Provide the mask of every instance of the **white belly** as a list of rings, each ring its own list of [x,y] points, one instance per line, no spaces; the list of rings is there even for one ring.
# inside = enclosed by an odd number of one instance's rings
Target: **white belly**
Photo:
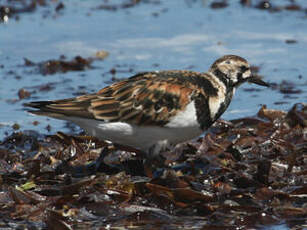
[[[112,142],[130,146],[137,148],[146,152],[156,144],[158,146],[154,152],[159,152],[158,148],[162,149],[169,144],[175,144],[193,139],[197,137],[202,133],[197,120],[196,111],[194,102],[190,102],[183,111],[178,112],[164,127],[152,126],[138,126],[124,122],[108,122],[77,117],[67,117],[66,119],[75,123],[85,130],[88,134],[104,140],[108,140]]]
[[[198,126],[178,127],[177,128],[165,127],[143,126],[137,126],[122,122],[105,122],[97,120],[93,120],[81,118],[76,118],[70,117],[69,121],[72,121],[78,125],[85,130],[88,134],[96,137],[100,139],[108,140],[112,142],[130,146],[146,151],[155,144],[161,142],[166,142],[170,144],[175,144],[189,140],[199,136],[202,132]]]

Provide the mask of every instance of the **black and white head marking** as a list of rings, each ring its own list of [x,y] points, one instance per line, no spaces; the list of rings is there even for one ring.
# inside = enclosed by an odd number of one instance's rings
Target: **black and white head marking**
[[[219,78],[219,80],[223,82],[227,87],[236,87],[238,86],[252,77],[250,67],[248,63],[244,58],[234,55],[226,55],[219,59],[214,62],[211,67],[209,71]]]

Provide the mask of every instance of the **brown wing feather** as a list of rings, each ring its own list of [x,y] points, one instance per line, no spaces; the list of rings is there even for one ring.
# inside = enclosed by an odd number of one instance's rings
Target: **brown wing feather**
[[[173,71],[171,76],[170,71],[166,71],[164,72],[154,72],[139,74],[130,78],[125,81],[117,83],[103,89],[98,92],[99,96],[105,97],[105,95],[111,96],[119,107],[117,115],[108,120],[113,121],[125,121],[140,125],[163,125],[167,123],[171,117],[186,107],[191,100],[191,95],[198,89],[191,84],[184,84],[175,77],[178,73],[182,74],[181,71]],[[105,113],[107,113],[103,105],[99,107],[92,107],[91,111],[97,119],[106,119]]]
[[[125,121],[140,125],[165,125],[173,115],[184,109],[191,100],[191,96],[199,91],[195,85],[188,81],[182,81],[183,74],[189,75],[197,75],[197,72],[183,71],[163,71],[161,72],[153,72],[138,74],[128,79],[109,86],[102,89],[96,94],[91,94],[69,99],[59,100],[47,102],[34,102],[26,105],[40,110],[33,113],[50,116],[62,119],[61,116],[75,116],[94,119],[110,121]]]
[[[92,100],[96,97],[95,94],[88,94],[90,95],[86,95],[78,97],[59,100],[49,101],[38,101],[24,104],[25,106],[35,108],[39,110],[32,110],[28,112],[30,112],[37,115],[41,115],[48,116],[60,119],[65,119],[66,116],[72,116],[79,117],[95,119],[93,115],[88,109]]]

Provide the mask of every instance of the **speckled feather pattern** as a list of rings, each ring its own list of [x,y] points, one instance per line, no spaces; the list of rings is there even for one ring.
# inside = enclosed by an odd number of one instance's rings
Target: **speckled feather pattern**
[[[212,125],[223,113],[227,108],[237,87],[246,81],[265,86],[269,85],[260,79],[252,76],[249,65],[245,59],[234,55],[226,55],[214,62],[207,73],[203,73],[184,70],[175,70],[148,72],[139,73],[125,80],[113,84],[100,90],[96,93],[62,100],[32,102],[25,105],[37,109],[29,112],[39,115],[44,115],[74,122],[83,128],[90,134],[101,138],[147,150],[154,144],[167,143],[173,144],[195,138]]]
[[[190,71],[162,71],[160,72],[148,72],[138,74],[126,80],[116,83],[101,90],[96,94],[91,94],[69,99],[57,100],[43,105],[40,112],[46,115],[56,113],[56,116],[72,116],[92,119],[103,120],[107,122],[123,121],[138,125],[155,125],[162,126],[168,123],[171,117],[175,116],[179,112],[183,110],[191,101],[198,97],[205,98],[212,96],[217,95],[217,89],[212,86],[208,74]]]

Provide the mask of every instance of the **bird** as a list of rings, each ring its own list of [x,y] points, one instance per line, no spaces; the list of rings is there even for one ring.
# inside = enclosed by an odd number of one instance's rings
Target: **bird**
[[[103,88],[96,93],[88,94],[72,98],[58,100],[29,102],[23,105],[33,108],[27,112],[37,115],[41,115],[72,122],[78,125],[90,135],[98,138],[138,149],[151,155],[156,155],[170,146],[196,138],[206,131],[225,111],[229,105],[236,90],[240,85],[246,82],[268,87],[270,86],[258,76],[252,74],[249,63],[244,58],[234,55],[226,55],[217,59],[211,66],[207,72],[199,72],[187,70],[164,70],[138,73],[131,77]]]

